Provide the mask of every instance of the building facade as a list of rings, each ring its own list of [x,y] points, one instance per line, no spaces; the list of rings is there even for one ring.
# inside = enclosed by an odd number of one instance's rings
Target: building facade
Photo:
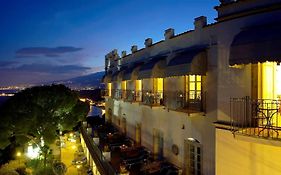
[[[123,51],[120,57],[116,49],[105,56],[105,66],[106,74],[103,80],[106,85],[106,119],[118,127],[138,144],[145,146],[153,152],[154,157],[160,159],[164,157],[182,169],[184,174],[277,174],[281,172],[281,144],[279,135],[281,123],[279,107],[280,107],[281,83],[281,69],[279,65],[281,60],[281,0],[222,0],[220,5],[215,7],[218,13],[215,24],[207,24],[207,19],[203,16],[194,19],[194,29],[175,36],[174,29],[167,29],[164,34],[165,39],[154,44],[151,38],[144,40],[145,47],[139,50],[136,46],[132,46],[130,55]]]

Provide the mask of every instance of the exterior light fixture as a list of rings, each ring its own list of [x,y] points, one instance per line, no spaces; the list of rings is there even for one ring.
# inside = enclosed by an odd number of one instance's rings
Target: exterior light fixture
[[[17,152],[16,155],[17,157],[21,157],[21,152]]]

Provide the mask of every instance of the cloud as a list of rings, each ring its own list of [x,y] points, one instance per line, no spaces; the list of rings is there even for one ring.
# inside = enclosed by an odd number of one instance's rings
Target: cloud
[[[16,68],[16,70],[21,71],[36,72],[52,74],[67,74],[78,73],[82,73],[90,71],[91,69],[92,68],[83,66],[75,65],[56,65],[42,64],[38,64],[32,63],[34,64],[25,64],[20,66]]]
[[[40,56],[53,57],[58,57],[62,56],[62,55],[67,53],[76,52],[82,50],[82,48],[78,48],[69,46],[63,46],[59,47],[52,48],[48,47],[32,47],[22,48],[16,51],[16,56],[17,58],[32,57]]]
[[[8,68],[13,67],[19,64],[19,62],[15,61],[0,61],[0,68]]]

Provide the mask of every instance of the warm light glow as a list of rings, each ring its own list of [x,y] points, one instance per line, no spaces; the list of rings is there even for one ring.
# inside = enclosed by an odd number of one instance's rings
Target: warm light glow
[[[112,84],[110,83],[106,84],[109,86],[107,86],[108,88],[108,95],[111,96]]]
[[[21,156],[21,152],[17,152],[16,156],[19,157]]]
[[[277,98],[281,99],[281,65],[277,65],[276,68],[276,81],[275,86],[276,84],[276,90]]]
[[[85,102],[86,102],[86,99],[84,98],[80,98],[80,101]]]
[[[141,91],[142,89],[142,80],[136,80],[136,91]]]
[[[267,63],[262,63],[262,98],[265,99],[273,99],[277,98],[275,96],[276,91],[275,90],[275,84],[274,86],[275,80],[274,82],[275,76],[275,71],[276,63],[272,62],[265,62]]]
[[[185,76],[185,80],[186,84],[185,86],[186,88],[186,92],[189,92],[189,97],[186,98],[191,99],[200,99],[201,97],[201,91],[202,81],[202,77],[199,75],[188,75],[190,76]]]
[[[76,146],[74,145],[73,144],[72,149],[76,149]]]
[[[81,165],[77,165],[76,168],[79,169],[81,168]]]
[[[40,149],[38,147],[32,148],[34,147],[30,144],[27,149],[27,153],[26,153],[29,158],[33,159],[38,157],[40,152]]]
[[[127,88],[127,82],[126,81],[122,81],[121,88],[122,90],[126,90]]]
[[[163,91],[164,79],[162,78],[155,78],[154,81],[154,90],[157,92],[162,92]]]
[[[102,115],[106,114],[105,113],[105,110],[103,108],[102,110]]]
[[[69,136],[72,137],[73,137],[73,133],[70,133]]]

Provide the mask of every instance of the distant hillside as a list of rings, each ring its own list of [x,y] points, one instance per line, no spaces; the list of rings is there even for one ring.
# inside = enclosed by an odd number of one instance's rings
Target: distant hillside
[[[105,72],[103,70],[102,72],[98,72],[91,74],[83,76],[81,76],[74,78],[66,80],[59,81],[53,82],[56,83],[63,84],[67,86],[74,87],[101,87],[101,80]]]

